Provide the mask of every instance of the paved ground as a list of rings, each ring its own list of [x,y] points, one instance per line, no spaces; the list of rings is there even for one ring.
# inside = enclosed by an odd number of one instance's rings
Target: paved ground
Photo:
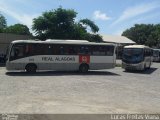
[[[7,73],[4,67],[0,67],[0,113],[158,113],[160,110],[160,63],[154,63],[151,69],[145,72],[138,73],[138,72],[130,73],[132,72],[126,72],[122,69],[118,67],[114,69],[109,70],[95,71],[91,71],[85,75],[75,72],[42,72],[34,74],[28,74],[24,73],[14,72]]]

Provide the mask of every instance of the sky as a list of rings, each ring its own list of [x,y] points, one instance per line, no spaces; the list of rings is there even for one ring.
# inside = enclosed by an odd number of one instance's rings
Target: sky
[[[87,18],[95,22],[95,23],[100,29],[98,33],[104,35],[104,34],[109,35],[121,35],[123,31],[132,27],[136,24],[156,24],[160,23],[160,0],[0,0],[0,13],[6,17],[7,23],[8,26],[13,24],[20,23],[27,25],[30,29],[31,32],[34,32],[31,30],[32,22],[33,18],[40,16],[43,12],[56,9],[61,6],[66,9],[73,9],[78,13],[76,18],[77,22],[78,20]]]

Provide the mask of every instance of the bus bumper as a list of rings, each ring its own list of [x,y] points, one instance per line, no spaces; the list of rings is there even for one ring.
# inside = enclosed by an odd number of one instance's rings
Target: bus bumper
[[[10,64],[9,66],[9,62],[6,62],[6,70],[12,70]]]
[[[122,68],[130,70],[143,70],[144,68],[144,67],[143,63],[133,64],[129,64],[122,62]]]

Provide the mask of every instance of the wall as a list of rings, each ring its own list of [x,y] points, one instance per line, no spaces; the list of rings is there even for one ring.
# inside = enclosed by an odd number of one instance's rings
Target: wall
[[[24,40],[31,39],[31,36],[25,35],[19,35],[7,33],[0,33],[0,54],[5,54],[7,48],[12,41],[17,40]]]

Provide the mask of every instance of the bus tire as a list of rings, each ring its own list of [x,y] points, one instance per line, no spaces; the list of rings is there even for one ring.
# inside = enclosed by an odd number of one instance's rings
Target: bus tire
[[[28,73],[35,73],[37,69],[37,66],[34,64],[27,64],[25,68]]]
[[[125,67],[125,71],[128,72],[130,70],[126,68]]]
[[[89,69],[89,65],[87,64],[81,64],[79,67],[79,72],[83,73],[87,73]]]

